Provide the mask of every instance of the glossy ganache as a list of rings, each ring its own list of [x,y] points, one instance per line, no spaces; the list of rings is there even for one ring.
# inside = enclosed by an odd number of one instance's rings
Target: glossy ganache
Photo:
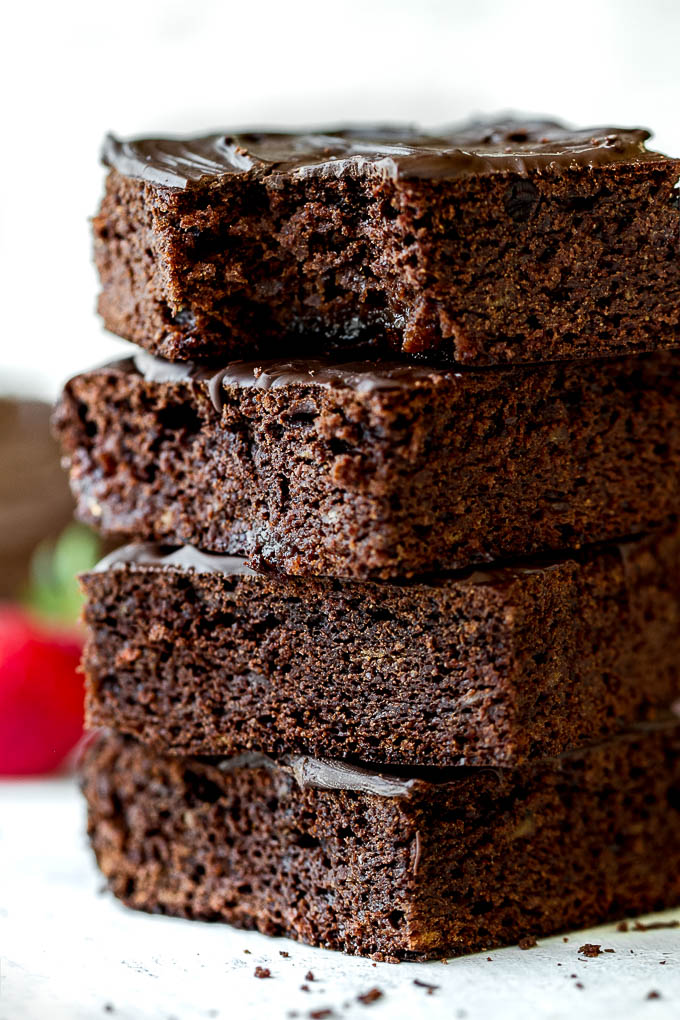
[[[122,141],[110,134],[105,141],[102,156],[105,164],[123,174],[169,187],[184,188],[208,178],[232,174],[276,174],[329,175],[346,173],[351,163],[362,168],[372,167],[379,173],[389,177],[444,178],[500,172],[521,173],[554,165],[587,167],[634,160],[654,160],[659,155],[644,146],[651,133],[645,130],[608,127],[573,130],[553,121],[506,120],[476,121],[431,133],[409,126],[360,126],[301,133],[272,132],[220,133],[184,138],[141,138]]]

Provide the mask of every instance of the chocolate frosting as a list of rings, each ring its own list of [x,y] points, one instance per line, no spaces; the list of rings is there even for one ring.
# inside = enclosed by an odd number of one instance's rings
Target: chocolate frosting
[[[189,545],[173,548],[151,543],[131,543],[114,551],[105,557],[93,568],[93,572],[104,572],[120,565],[139,565],[187,568],[192,569],[199,573],[221,573],[227,575],[252,575],[256,573],[239,557],[205,553]]]
[[[350,790],[383,797],[393,797],[406,795],[417,780],[413,778],[402,778],[377,772],[348,762],[324,758],[316,758],[306,755],[288,756],[275,760],[264,754],[253,752],[248,752],[234,757],[217,761],[217,767],[222,771],[231,771],[241,768],[266,768],[283,771],[292,775],[301,788],[314,788],[330,790]]]
[[[255,361],[236,361],[220,369],[190,362],[169,362],[141,350],[134,357],[134,366],[147,381],[159,383],[189,381],[206,381],[213,404],[219,412],[223,405],[223,393],[226,388],[251,388],[261,390],[271,390],[293,385],[351,389],[360,394],[366,394],[380,390],[409,389],[419,381],[461,377],[461,373],[439,370],[422,365],[393,362],[358,362],[338,363],[331,360],[311,359]],[[126,368],[127,358],[119,367]]]
[[[252,131],[240,133],[220,133],[184,138],[143,138],[120,140],[109,134],[102,149],[102,162],[126,176],[177,189],[229,175],[267,176],[284,173],[299,176],[338,176],[352,170],[390,178],[452,178],[499,172],[526,174],[556,165],[565,168],[585,168],[621,162],[660,160],[666,158],[645,148],[648,130],[611,127],[572,129],[556,121],[505,118],[474,121],[432,132],[405,125],[373,126],[353,126],[309,132]]]
[[[365,766],[346,761],[302,755],[291,755],[276,759],[258,752],[247,752],[230,758],[214,759],[215,766],[222,771],[231,771],[241,768],[266,768],[291,774],[301,788],[314,788],[332,791],[347,790],[380,797],[407,797],[419,783],[439,785],[467,777],[472,773],[476,775],[493,775],[500,782],[506,775],[527,770],[531,765],[515,767],[472,766],[430,767],[405,766],[397,772],[377,771]],[[679,722],[677,713],[668,712],[655,721],[641,722],[605,741],[592,743],[583,747],[574,748],[557,755],[547,756],[536,761],[557,766],[582,758],[597,749],[638,739],[645,734],[667,730],[678,730]]]
[[[248,567],[244,558],[204,552],[188,545],[178,547],[166,546],[153,543],[131,543],[112,552],[105,557],[93,568],[93,572],[105,572],[118,566],[129,565],[138,565],[162,568],[169,567],[194,570],[200,573],[257,576],[261,573]],[[484,571],[472,567],[453,572],[430,576],[425,580],[420,579],[391,581],[390,585],[410,586],[427,585],[432,587],[447,581],[468,584],[502,584],[517,577],[560,569],[564,560],[551,562],[511,566],[499,565]],[[375,581],[366,583],[382,584],[386,582]]]

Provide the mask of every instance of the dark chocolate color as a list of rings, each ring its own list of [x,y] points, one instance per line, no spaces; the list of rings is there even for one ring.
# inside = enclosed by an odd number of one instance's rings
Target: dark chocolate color
[[[88,637],[84,656],[89,724],[113,727],[169,753],[233,754],[249,751],[358,759],[394,766],[516,765],[538,756],[561,753],[665,712],[680,696],[680,535],[672,534],[584,552],[577,558],[431,577],[421,583],[387,584],[242,573],[239,561],[201,554],[200,560],[154,547],[128,548],[106,561],[106,568],[83,576]]]
[[[94,223],[96,260],[103,283],[99,307],[109,329],[171,360],[320,356],[341,348],[383,359],[401,355],[443,363],[527,362],[639,352],[678,346],[680,334],[680,214],[676,192],[680,162],[645,149],[646,130],[613,128],[573,130],[554,123],[501,119],[432,134],[400,126],[311,134],[251,133],[185,139],[107,140],[104,156],[110,168],[105,199]]]
[[[150,750],[116,735],[101,735],[86,751],[83,784],[89,807],[89,833],[100,867],[115,895],[136,909],[233,924],[355,954],[394,959],[440,958],[514,942],[530,933],[534,937],[669,907],[680,902],[680,738],[675,726],[632,736],[556,761],[535,761],[523,768],[502,770],[456,769],[436,782],[397,779],[388,796],[363,789],[301,786],[288,767],[248,763],[222,770],[214,760],[157,756]]]
[[[249,557],[250,566],[267,566],[287,573],[389,578],[463,568],[476,563],[578,546],[662,527],[680,507],[680,356],[669,353],[641,358],[453,371],[409,365],[270,362],[191,367],[140,357],[146,378],[128,360],[77,377],[67,385],[55,422],[66,454],[79,517],[108,534]]]
[[[526,174],[555,166],[590,168],[614,163],[657,159],[659,155],[644,148],[651,133],[645,130],[608,127],[574,130],[552,121],[529,121],[509,118],[505,120],[481,120],[431,133],[407,126],[357,126],[314,133],[260,132],[220,133],[184,138],[142,138],[123,141],[110,134],[103,145],[102,157],[104,164],[124,175],[168,187],[185,188],[208,178],[255,173],[341,176],[353,169],[372,167],[378,174],[394,178],[446,178],[502,172]]]

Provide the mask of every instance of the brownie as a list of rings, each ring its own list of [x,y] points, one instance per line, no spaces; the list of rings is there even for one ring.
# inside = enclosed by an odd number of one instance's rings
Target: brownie
[[[82,576],[88,634],[84,656],[89,724],[110,726],[170,753],[233,754],[248,750],[349,757],[393,765],[513,765],[588,743],[669,708],[680,695],[680,532],[587,552],[579,558],[430,578],[420,583],[392,584],[254,574],[241,560],[207,555],[187,547],[172,552],[153,546],[128,546],[104,560],[99,569]]]
[[[277,762],[252,756],[233,760],[166,757],[118,735],[103,735],[87,749],[83,787],[89,806],[89,832],[98,863],[115,895],[136,909],[232,924],[351,953],[376,957],[423,959],[455,955],[627,916],[674,906],[680,902],[680,736],[677,725],[632,735],[592,749],[514,769],[415,770],[411,774],[387,775],[327,760],[292,758]]]
[[[287,573],[384,578],[408,576],[636,534],[663,525],[680,507],[680,354],[667,352],[649,356],[457,371],[418,366],[312,362],[232,363],[225,369],[172,363],[144,355],[75,377],[67,386],[54,422],[68,462],[80,519],[111,535],[247,556],[252,564],[270,566]]]
[[[680,288],[678,182],[680,161],[646,149],[647,131],[611,127],[574,130],[554,122],[503,119],[475,122],[433,133],[397,125],[296,134],[254,132],[165,139],[106,140],[102,156],[110,171],[101,208],[94,221],[95,255],[102,283],[99,309],[109,329],[167,358],[311,354],[359,344],[452,362],[499,363],[646,351],[679,344]]]

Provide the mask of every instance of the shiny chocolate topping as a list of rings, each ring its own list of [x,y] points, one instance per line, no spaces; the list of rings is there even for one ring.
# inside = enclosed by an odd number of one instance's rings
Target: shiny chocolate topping
[[[151,543],[131,543],[111,552],[93,568],[93,572],[105,572],[117,566],[128,565],[137,565],[160,568],[171,567],[182,569],[193,569],[198,572],[234,575],[262,576],[260,571],[256,571],[248,567],[243,557],[204,552],[190,545],[177,547]],[[565,559],[531,564],[498,565],[485,570],[472,567],[461,569],[448,574],[444,572],[421,579],[391,581],[390,585],[413,586],[434,586],[451,582],[472,585],[498,585],[524,576],[558,570],[569,560]],[[383,584],[381,581],[368,581],[363,583]]]
[[[645,148],[648,130],[611,127],[572,129],[553,121],[507,118],[478,120],[432,132],[409,126],[354,126],[308,132],[251,131],[236,134],[219,133],[187,138],[145,138],[121,140],[109,134],[101,151],[104,164],[126,176],[177,189],[229,175],[266,176],[283,173],[298,176],[338,176],[349,171],[370,172],[386,178],[452,178],[501,172],[525,174],[555,166],[566,168],[586,168],[620,162],[662,160],[666,158]]]
[[[440,370],[420,364],[355,362],[342,363],[318,359],[235,361],[220,369],[190,362],[169,362],[140,350],[134,357],[134,367],[149,382],[207,381],[212,402],[218,411],[223,407],[222,392],[227,388],[249,388],[261,390],[271,390],[293,385],[351,389],[360,394],[366,394],[380,390],[408,389],[420,381],[459,377],[461,373]]]
[[[385,797],[403,796],[407,794],[416,781],[415,777],[402,778],[398,776],[381,773],[344,761],[300,755],[290,755],[276,760],[265,754],[254,752],[247,752],[230,758],[221,760],[216,764],[220,771],[228,772],[241,768],[267,768],[290,773],[301,788],[313,788],[331,790],[347,790]]]
[[[114,551],[105,557],[93,568],[93,572],[105,572],[119,565],[138,565],[175,567],[185,569],[192,569],[199,573],[220,573],[228,575],[252,575],[256,572],[248,567],[243,559],[239,557],[205,553],[195,547],[187,545],[176,548],[150,543],[132,543]]]

